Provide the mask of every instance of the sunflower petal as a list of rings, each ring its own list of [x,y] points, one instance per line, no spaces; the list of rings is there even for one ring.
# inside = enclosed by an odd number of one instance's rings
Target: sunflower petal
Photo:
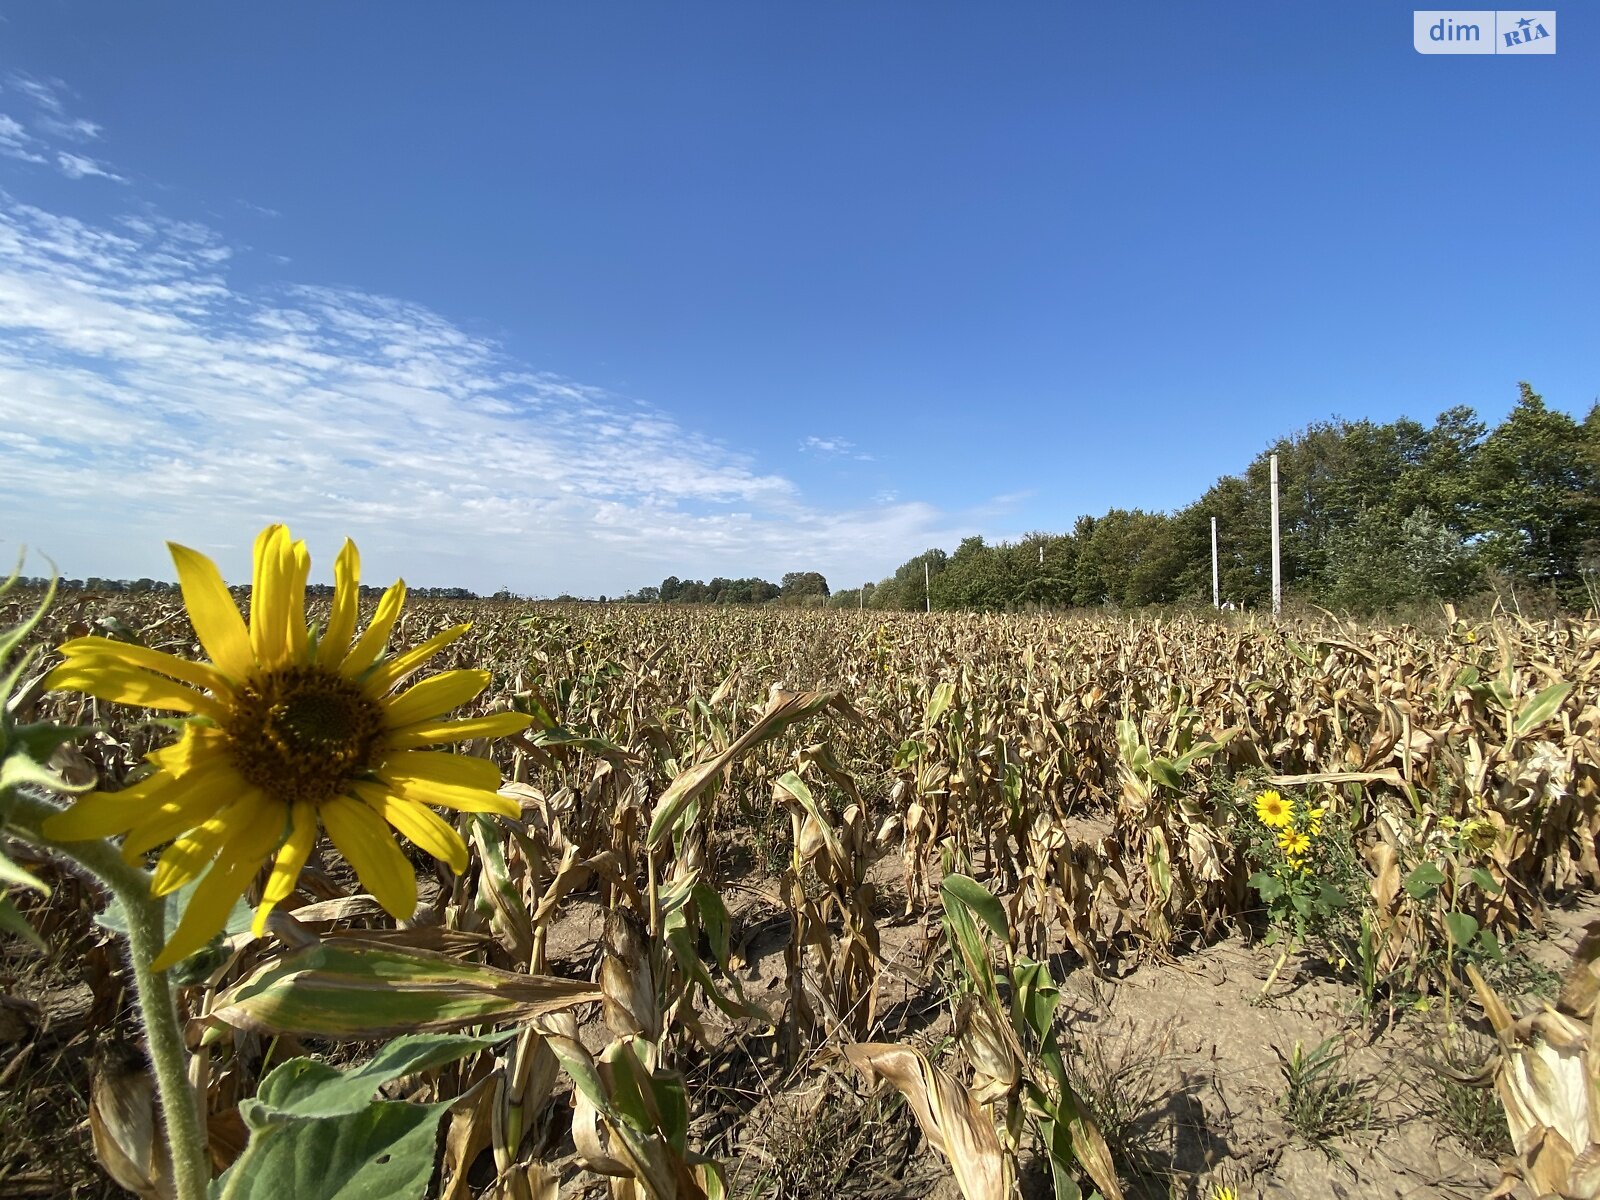
[[[168,676],[196,688],[220,694],[231,690],[225,676],[212,665],[194,662],[150,648],[96,636],[84,636],[64,643],[58,648],[69,664],[81,660],[90,663],[101,661],[121,662],[134,667]]]
[[[464,623],[445,630],[413,648],[389,660],[379,663],[362,684],[368,695],[375,697],[382,696],[413,673],[438,652],[460,638],[471,628],[470,623]]]
[[[501,781],[498,767],[489,760],[438,752],[398,750],[389,753],[377,770],[378,780],[403,799],[466,811],[498,812],[508,816],[520,816],[520,806],[516,801],[496,795]]]
[[[362,883],[390,915],[398,919],[408,919],[415,913],[418,897],[415,877],[411,867],[389,833],[389,827],[372,809],[357,801],[341,796],[325,802],[320,806],[321,819],[334,845],[354,868]]]
[[[151,895],[160,897],[176,890],[199,876],[226,842],[239,840],[252,829],[263,810],[275,809],[281,823],[282,807],[267,800],[257,792],[241,798],[214,815],[169,846],[158,861],[151,886]]]
[[[176,567],[184,602],[197,638],[217,669],[235,679],[243,679],[251,673],[255,664],[244,622],[214,562],[206,555],[169,541],[168,546]]]
[[[305,590],[310,567],[310,556],[305,541],[294,541],[289,549],[289,563],[286,632],[289,661],[300,663],[307,661],[309,639],[305,616]]]
[[[502,712],[473,718],[454,721],[432,719],[407,726],[390,734],[386,739],[388,745],[396,749],[412,749],[479,738],[498,738],[521,732],[532,724],[533,718],[526,713]]]
[[[66,810],[46,818],[41,825],[42,832],[53,840],[65,842],[113,836],[131,829],[174,781],[171,775],[159,771],[117,792],[96,791],[80,797]]]
[[[354,789],[361,800],[410,841],[450,866],[457,875],[466,869],[468,858],[466,845],[456,830],[425,806],[400,798],[382,787],[358,782]]]
[[[123,858],[131,864],[147,851],[216,816],[235,802],[260,793],[245,782],[226,760],[216,760],[173,781],[172,787],[161,792],[158,804],[148,805],[140,821],[129,831],[122,848]]]
[[[316,838],[318,827],[316,806],[309,802],[303,801],[295,803],[291,812],[289,836],[278,849],[252,925],[252,931],[257,938],[263,935],[270,913],[293,893]]]
[[[409,778],[387,779],[380,775],[380,782],[396,795],[421,804],[438,806],[466,812],[491,812],[514,818],[521,816],[521,807],[518,801],[501,795],[492,790],[457,787],[446,784]]]
[[[46,677],[45,686],[50,689],[79,691],[103,700],[148,708],[193,713],[220,721],[226,713],[217,701],[173,680],[109,659],[77,659],[58,666]]]
[[[145,759],[173,776],[180,776],[203,765],[209,758],[226,756],[228,749],[227,735],[219,728],[190,723],[186,726],[178,741],[147,754]]]
[[[380,599],[372,620],[341,665],[341,673],[348,678],[355,678],[372,666],[387,645],[390,634],[404,602],[406,588],[403,580],[399,580],[388,588]]]
[[[490,760],[443,752],[400,750],[387,753],[377,771],[381,778],[441,784],[457,788],[495,791],[501,784],[500,768]]]
[[[210,869],[192,894],[177,928],[152,965],[154,971],[165,971],[206,946],[214,936],[223,930],[234,903],[241,897],[253,876],[257,863],[242,856],[225,853]]]
[[[263,528],[256,540],[254,550],[254,567],[250,609],[250,638],[255,659],[262,667],[271,670],[286,662],[288,651],[287,641],[290,561],[290,541],[288,529],[279,523]]]
[[[348,653],[358,613],[359,603],[359,553],[353,541],[347,538],[335,563],[335,594],[328,626],[319,642],[318,662],[331,668],[338,668]]]
[[[488,687],[492,677],[487,670],[454,670],[432,677],[414,686],[401,695],[384,702],[386,724],[394,729],[448,713],[475,697]]]
[[[282,834],[282,806],[268,804],[261,806],[244,827],[223,846],[214,863],[194,891],[170,940],[152,965],[154,970],[165,970],[205,946],[213,936],[224,928],[232,907],[243,893],[275,839]]]

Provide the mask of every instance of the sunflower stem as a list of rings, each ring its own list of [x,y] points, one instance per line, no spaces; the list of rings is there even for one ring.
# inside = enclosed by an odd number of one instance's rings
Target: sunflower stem
[[[150,896],[150,875],[125,863],[116,848],[105,840],[58,843],[41,833],[42,821],[61,810],[18,791],[11,796],[5,831],[70,860],[100,881],[120,903],[127,918],[129,954],[134,969],[135,989],[164,1118],[176,1200],[206,1200],[210,1176],[208,1148],[197,1094],[188,1077],[188,1058],[174,992],[166,973],[151,970],[165,939],[164,902]]]

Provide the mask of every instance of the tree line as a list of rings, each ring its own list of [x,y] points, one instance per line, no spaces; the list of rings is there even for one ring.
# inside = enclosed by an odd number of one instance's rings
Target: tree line
[[[1278,440],[1256,457],[1241,475],[1222,477],[1195,502],[1172,513],[1113,508],[1099,517],[1081,516],[1069,533],[1031,533],[1019,541],[994,544],[970,536],[951,553],[933,548],[909,560],[876,586],[833,593],[832,604],[879,609],[922,609],[927,595],[935,609],[1007,610],[1031,606],[1120,606],[1212,601],[1211,518],[1217,518],[1221,600],[1250,608],[1271,603],[1270,455],[1279,457],[1282,582],[1286,593],[1332,608],[1369,613],[1412,602],[1460,599],[1482,590],[1495,575],[1550,591],[1571,605],[1595,604],[1600,568],[1600,402],[1580,421],[1548,407],[1526,382],[1512,411],[1492,431],[1465,405],[1447,409],[1429,427],[1406,417],[1386,424],[1332,419]]]
[[[801,606],[819,606],[828,600],[830,591],[826,578],[817,571],[786,573],[779,584],[755,577],[736,579],[716,577],[707,582],[698,580],[683,580],[670,575],[657,587],[645,587],[622,598],[626,602],[655,603],[765,604],[774,603]]]

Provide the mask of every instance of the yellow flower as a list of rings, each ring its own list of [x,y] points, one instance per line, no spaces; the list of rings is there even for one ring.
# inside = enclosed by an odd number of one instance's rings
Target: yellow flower
[[[1238,1194],[1235,1188],[1229,1185],[1215,1185],[1211,1194],[1210,1200],[1239,1200]]]
[[[491,681],[487,670],[451,670],[394,694],[429,658],[466,632],[468,625],[455,626],[402,653],[381,658],[405,598],[403,580],[386,590],[367,629],[356,638],[359,554],[348,539],[335,563],[335,597],[327,628],[319,638],[304,620],[304,598],[310,554],[282,525],[272,525],[257,537],[248,628],[211,559],[169,542],[194,632],[211,662],[201,664],[143,647],[89,635],[60,646],[65,661],[45,681],[50,688],[78,690],[103,700],[192,715],[178,741],[147,756],[157,770],[118,793],[91,792],[43,825],[46,835],[66,842],[126,834],[122,853],[131,862],[174,837],[155,867],[151,893],[160,897],[199,879],[182,919],[154,966],[163,970],[200,948],[223,927],[228,911],[266,862],[272,866],[252,928],[259,937],[273,908],[291,894],[321,826],[378,902],[395,918],[411,917],[417,904],[415,872],[389,833],[390,826],[459,872],[467,866],[467,849],[456,831],[427,806],[518,816],[519,804],[497,794],[501,772],[487,759],[424,751],[422,747],[518,732],[531,722],[525,714],[501,713],[452,722],[442,717],[477,696]]]
[[[1307,813],[1309,834],[1314,837],[1321,836],[1321,819],[1326,811],[1325,805],[1309,808]]]
[[[1293,802],[1282,797],[1276,790],[1268,790],[1258,795],[1255,801],[1255,809],[1258,819],[1269,828],[1283,828],[1289,825],[1293,817]]]
[[[1309,851],[1311,844],[1310,838],[1304,834],[1290,829],[1285,829],[1278,837],[1278,844],[1288,858],[1292,859],[1303,859],[1304,855]]]

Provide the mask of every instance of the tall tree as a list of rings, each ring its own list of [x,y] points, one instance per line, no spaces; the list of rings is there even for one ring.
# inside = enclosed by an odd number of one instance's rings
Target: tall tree
[[[1504,422],[1488,435],[1475,457],[1479,524],[1486,536],[1485,552],[1492,562],[1534,580],[1559,584],[1575,581],[1585,543],[1597,537],[1597,494],[1600,490],[1600,469],[1587,430],[1566,414],[1546,408],[1542,397],[1523,381],[1518,402]]]

